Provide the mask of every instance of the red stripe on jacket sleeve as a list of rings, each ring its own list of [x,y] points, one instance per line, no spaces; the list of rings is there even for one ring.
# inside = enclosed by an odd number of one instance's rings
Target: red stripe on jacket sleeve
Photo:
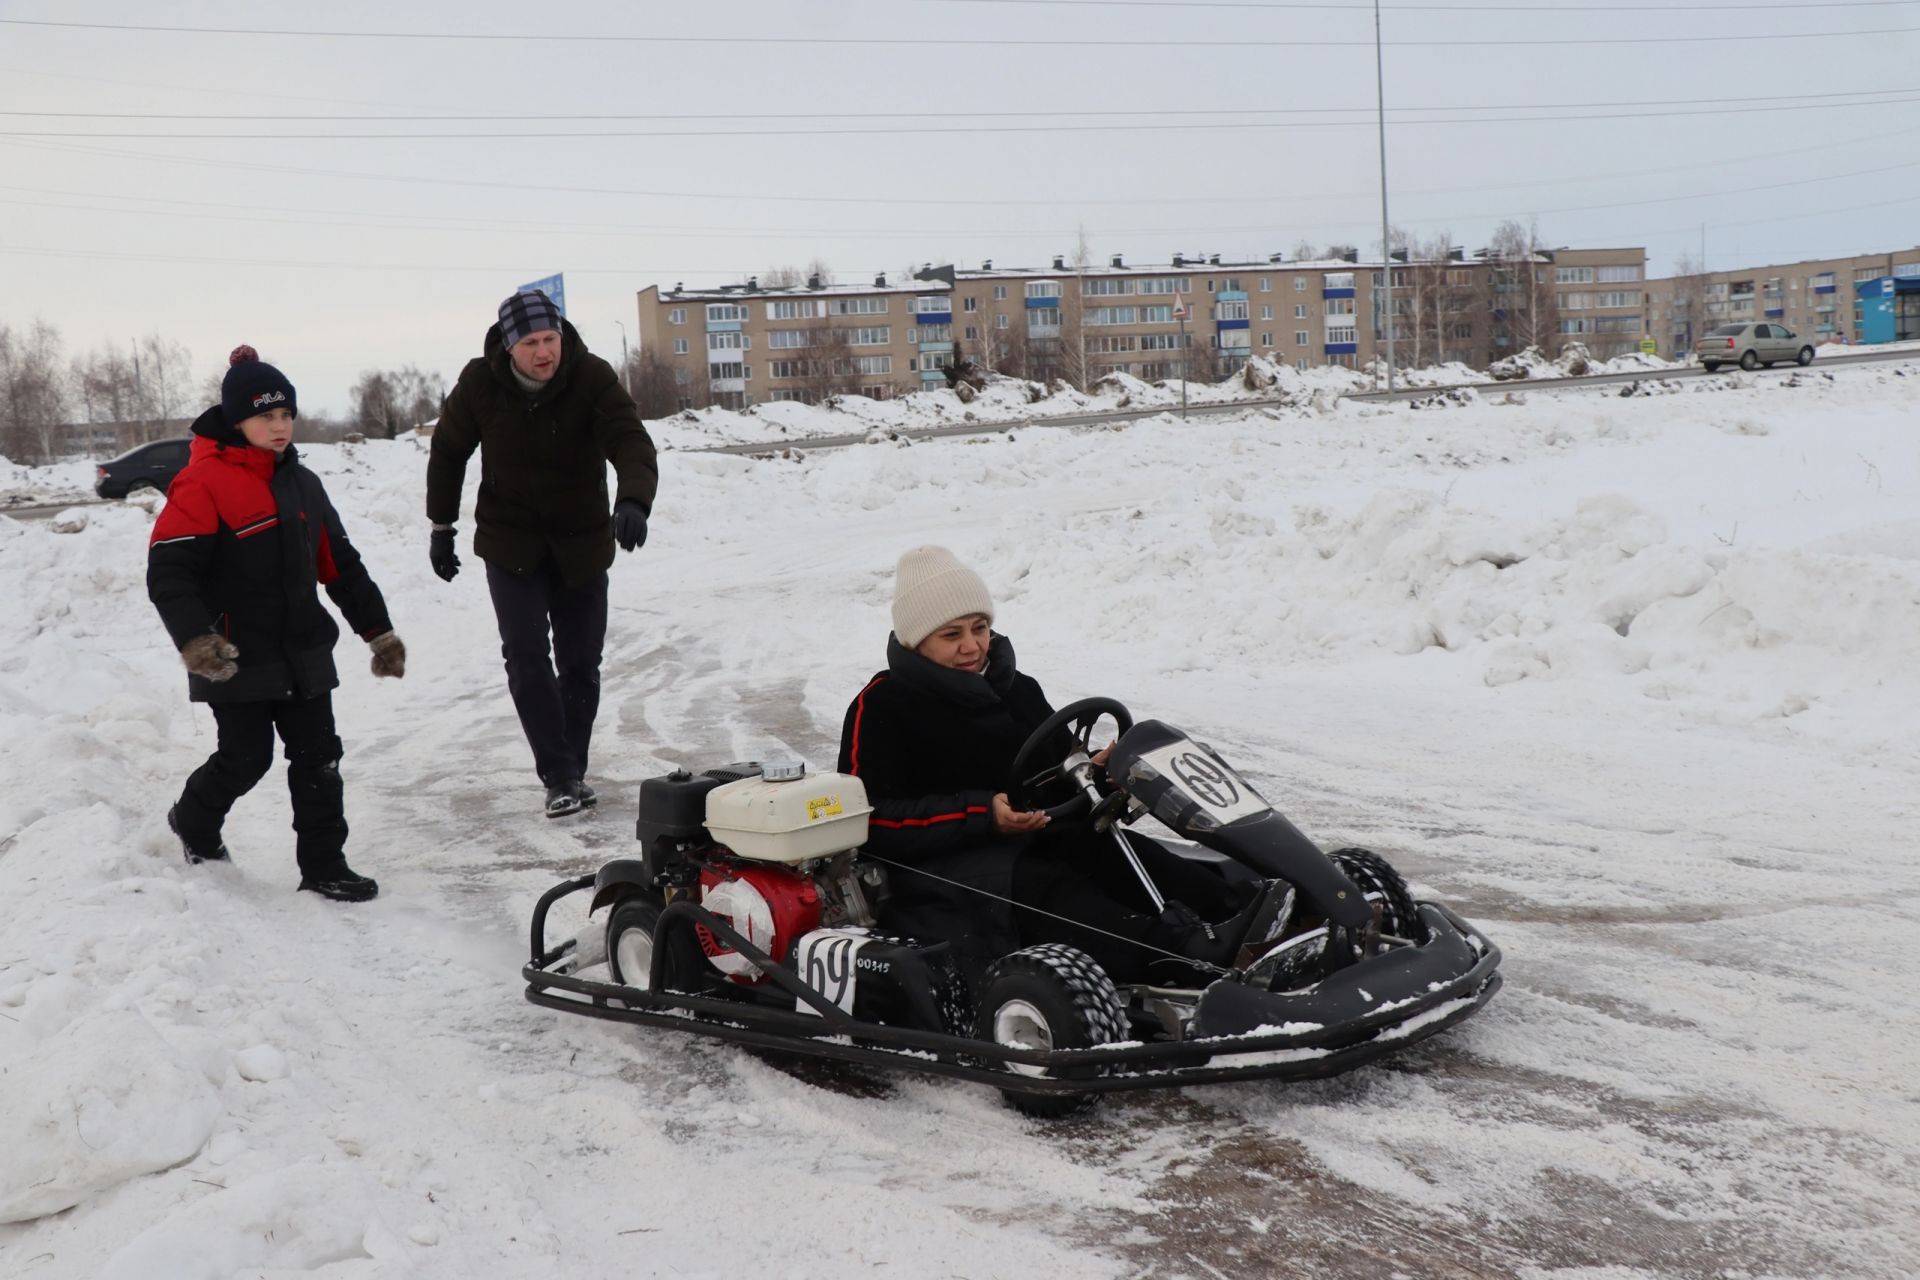
[[[867,693],[888,677],[881,675],[873,678],[858,696],[851,736],[849,772],[854,776],[860,776],[860,765],[859,760],[861,728]]]
[[[971,816],[989,813],[987,806],[968,806],[962,810],[920,818],[897,820],[892,820],[870,817],[869,821],[871,825],[892,829],[911,827],[927,827],[941,822],[962,821]]]

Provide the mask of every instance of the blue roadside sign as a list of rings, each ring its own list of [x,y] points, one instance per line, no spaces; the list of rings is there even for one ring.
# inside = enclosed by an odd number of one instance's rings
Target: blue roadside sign
[[[533,292],[543,293],[552,301],[563,317],[566,313],[563,272],[518,286],[516,292],[522,293]]]

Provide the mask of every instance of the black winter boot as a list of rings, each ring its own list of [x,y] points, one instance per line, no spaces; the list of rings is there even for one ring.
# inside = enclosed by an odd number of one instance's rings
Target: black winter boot
[[[230,854],[223,841],[216,837],[211,844],[191,842],[181,830],[178,821],[178,803],[169,809],[166,823],[179,840],[185,860],[190,865],[197,865],[204,862],[218,862],[227,863],[231,861]]]
[[[544,808],[545,816],[550,819],[575,814],[585,807],[585,803],[576,792],[576,787],[582,784],[567,780],[547,786]]]
[[[328,899],[345,902],[359,902],[371,900],[379,894],[376,880],[355,873],[343,862],[337,867],[311,876],[303,875],[298,890],[313,892]]]
[[[576,780],[572,785],[572,793],[583,807],[591,807],[597,804],[597,794],[594,788],[583,780]]]

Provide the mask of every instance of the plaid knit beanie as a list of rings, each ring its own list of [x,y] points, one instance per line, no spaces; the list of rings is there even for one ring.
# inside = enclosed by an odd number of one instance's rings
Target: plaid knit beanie
[[[951,620],[977,613],[992,617],[993,607],[989,590],[980,575],[957,560],[952,552],[940,546],[922,546],[908,550],[899,557],[892,610],[893,632],[902,645],[914,649],[929,635]]]
[[[500,306],[498,314],[504,344],[509,350],[528,335],[546,330],[560,331],[562,322],[561,314],[553,302],[544,292],[521,292],[509,297]]]
[[[285,375],[275,367],[262,361],[254,347],[242,344],[229,355],[230,367],[222,380],[221,405],[224,420],[228,426],[237,427],[245,419],[282,406],[297,416],[295,389]]]

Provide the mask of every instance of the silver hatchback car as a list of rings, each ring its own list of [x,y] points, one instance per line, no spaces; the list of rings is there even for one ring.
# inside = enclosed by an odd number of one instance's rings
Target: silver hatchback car
[[[1762,366],[1770,367],[1778,361],[1791,360],[1803,366],[1810,364],[1815,355],[1813,346],[1784,325],[1764,323],[1728,323],[1716,327],[1695,343],[1695,353],[1706,371],[1714,372],[1723,364],[1737,363],[1742,369],[1750,370]]]

